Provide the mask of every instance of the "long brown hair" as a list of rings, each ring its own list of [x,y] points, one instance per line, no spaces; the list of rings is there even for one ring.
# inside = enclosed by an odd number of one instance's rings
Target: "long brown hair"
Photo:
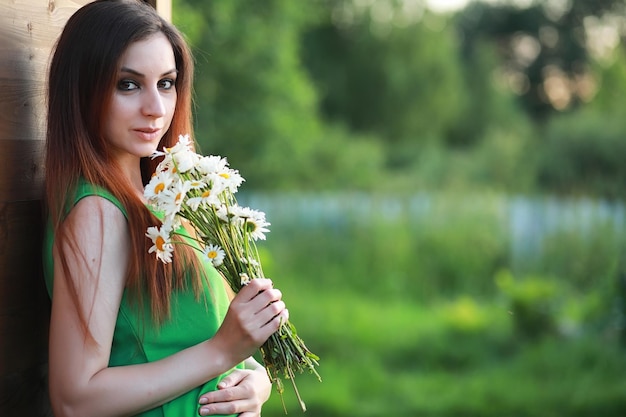
[[[179,134],[192,134],[192,100],[193,60],[187,44],[175,27],[159,16],[153,8],[138,0],[97,0],[80,8],[68,21],[56,45],[50,66],[48,85],[48,108],[46,154],[46,188],[47,206],[55,236],[55,242],[70,290],[77,306],[76,277],[71,276],[61,242],[72,251],[77,250],[63,224],[69,201],[81,177],[89,183],[105,188],[120,201],[126,210],[132,250],[127,272],[127,286],[140,303],[149,302],[153,319],[157,324],[166,319],[170,311],[170,297],[174,289],[186,286],[189,278],[197,292],[204,276],[197,257],[187,245],[177,245],[172,264],[164,265],[146,250],[152,244],[145,236],[147,227],[160,224],[158,220],[147,208],[134,191],[129,181],[115,165],[103,134],[102,121],[111,101],[120,58],[129,45],[158,33],[163,33],[172,45],[178,73],[176,80],[177,102],[171,125],[159,144],[159,148],[174,146]],[[159,161],[144,157],[141,161],[142,176],[145,186]],[[88,336],[87,318],[82,316],[79,309],[80,318]]]

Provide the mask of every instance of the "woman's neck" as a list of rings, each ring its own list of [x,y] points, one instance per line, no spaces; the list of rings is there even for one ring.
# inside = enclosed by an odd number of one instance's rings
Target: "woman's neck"
[[[144,189],[141,172],[140,164],[140,160],[137,158],[129,158],[124,160],[117,160],[118,164],[124,175],[128,180],[137,194],[138,197],[143,201],[144,201],[143,193]]]

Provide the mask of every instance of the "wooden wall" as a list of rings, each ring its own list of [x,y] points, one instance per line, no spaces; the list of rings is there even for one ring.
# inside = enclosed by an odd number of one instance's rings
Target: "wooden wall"
[[[50,305],[41,274],[42,198],[43,172],[42,160],[45,135],[45,78],[51,48],[66,20],[79,7],[90,0],[0,0],[0,417],[51,416],[47,394],[47,335]],[[150,0],[151,4],[164,16],[169,19],[171,14],[171,0]]]

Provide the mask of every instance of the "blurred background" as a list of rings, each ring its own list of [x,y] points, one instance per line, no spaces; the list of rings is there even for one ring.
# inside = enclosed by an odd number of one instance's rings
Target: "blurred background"
[[[191,42],[196,59],[196,137],[203,153],[223,155],[246,179],[239,201],[266,212],[273,229],[261,246],[266,272],[284,292],[294,325],[311,350],[320,356],[321,383],[309,374],[295,378],[311,416],[586,416],[623,417],[626,412],[626,43],[626,2],[622,0],[467,1],[421,0],[173,0],[173,20]],[[280,396],[274,394],[263,414],[283,415]],[[290,415],[301,413],[288,384],[284,395]]]

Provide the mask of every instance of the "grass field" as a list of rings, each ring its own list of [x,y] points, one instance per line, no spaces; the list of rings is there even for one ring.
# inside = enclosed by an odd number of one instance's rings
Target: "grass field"
[[[391,216],[389,210],[363,210],[362,201],[348,207],[335,205],[332,214],[318,215],[324,210],[317,206],[317,219],[305,208],[298,212],[292,196],[288,205],[262,206],[273,225],[267,241],[261,245],[266,272],[283,291],[293,322],[310,349],[320,356],[321,383],[312,375],[300,375],[295,379],[306,403],[308,416],[401,416],[562,417],[586,416],[623,417],[626,413],[626,343],[625,332],[626,290],[621,285],[626,234],[622,226],[601,216],[588,219],[585,228],[544,226],[541,243],[526,262],[513,252],[510,221],[498,200],[491,197],[473,199],[471,205],[459,203],[459,199],[437,198],[420,217],[398,210]],[[279,395],[274,394],[264,410],[264,416],[284,415]],[[290,415],[301,415],[288,381],[284,397]]]

